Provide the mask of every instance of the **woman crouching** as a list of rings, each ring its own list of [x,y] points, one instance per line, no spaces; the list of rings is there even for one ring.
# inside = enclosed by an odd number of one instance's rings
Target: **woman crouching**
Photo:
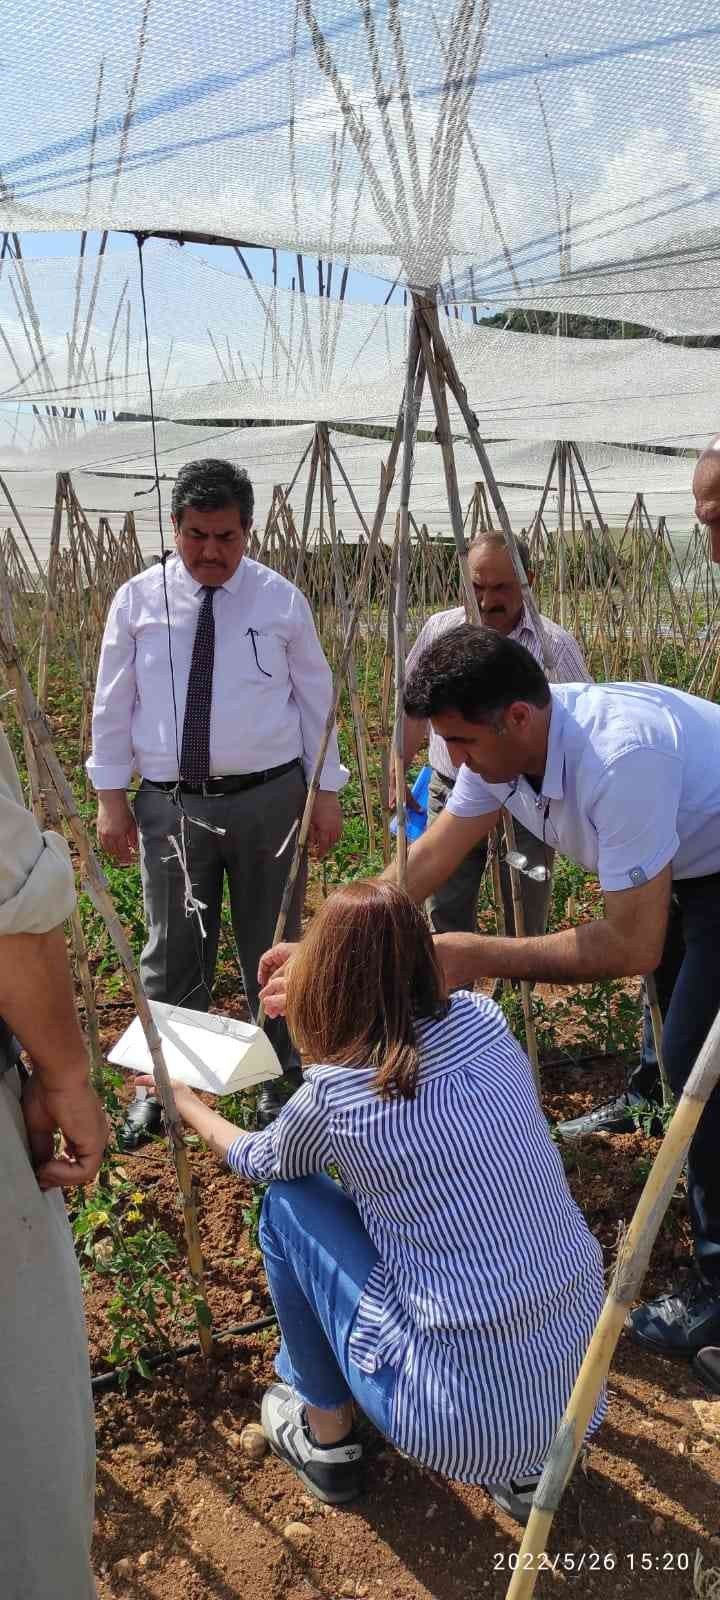
[[[268,1184],[260,1224],[260,1243],[282,1337],[275,1368],[280,1379],[263,1397],[262,1425],[272,1448],[321,1501],[345,1503],[359,1492],[362,1448],[353,1429],[353,1400],[397,1448],[450,1478],[483,1484],[517,1520],[526,1521],[533,1492],[604,1300],[601,1253],[570,1193],[537,1098],[529,1061],[511,1035],[500,1010],[485,996],[458,991],[448,1000],[423,914],[396,886],[362,881],[331,894],[285,968],[287,1024],[308,1066],[301,1087],[268,1130],[246,1135],[207,1108],[186,1087],[175,1088],[180,1113],[243,1178]],[[603,1394],[588,1431],[595,1431],[606,1410]],[[322,1174],[331,1167],[341,1182]]]

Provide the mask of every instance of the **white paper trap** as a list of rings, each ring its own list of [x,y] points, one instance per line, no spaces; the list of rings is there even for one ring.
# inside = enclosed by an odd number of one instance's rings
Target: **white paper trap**
[[[150,1008],[162,1041],[164,1058],[170,1078],[210,1093],[226,1094],[282,1075],[282,1069],[274,1049],[263,1030],[253,1025],[219,1014],[211,1014],[151,1001]],[[109,1061],[125,1069],[145,1074],[152,1073],[152,1061],[140,1020],[136,1017],[108,1055]]]

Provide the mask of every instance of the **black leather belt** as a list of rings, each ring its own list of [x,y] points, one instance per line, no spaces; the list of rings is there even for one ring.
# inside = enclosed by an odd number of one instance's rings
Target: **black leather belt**
[[[159,781],[143,778],[143,785],[168,793],[178,790],[184,794],[208,797],[230,795],[242,792],[273,781],[302,765],[299,757],[275,767],[261,771],[243,774],[210,777],[204,785],[190,785],[178,780]]]

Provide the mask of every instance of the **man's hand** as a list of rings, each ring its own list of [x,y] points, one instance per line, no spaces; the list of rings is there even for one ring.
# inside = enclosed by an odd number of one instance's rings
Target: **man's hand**
[[[343,826],[343,818],[337,792],[319,790],[314,802],[308,838],[311,851],[319,859],[326,855],[341,838]]]
[[[288,970],[288,965],[298,945],[290,942],[282,942],[273,947],[262,956],[258,971],[258,981],[260,985],[260,1000],[268,1017],[273,1018],[284,1015],[285,1011]]]
[[[98,840],[102,849],[121,865],[131,864],[137,852],[138,844],[138,834],[135,819],[124,790],[107,790],[99,793],[98,800],[97,830]]]
[[[109,1124],[101,1103],[86,1077],[51,1089],[42,1083],[37,1071],[23,1087],[22,1106],[32,1159],[40,1189],[45,1190],[57,1187],[64,1188],[90,1183],[98,1173],[109,1132]],[[58,1131],[63,1135],[65,1149],[59,1156],[54,1156],[54,1136]]]

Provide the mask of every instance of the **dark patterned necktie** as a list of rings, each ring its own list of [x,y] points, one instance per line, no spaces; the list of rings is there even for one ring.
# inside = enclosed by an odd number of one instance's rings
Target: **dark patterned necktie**
[[[188,785],[199,786],[207,781],[210,774],[210,727],[215,640],[215,626],[213,608],[215,588],[206,586],[197,621],[187,692],[181,751],[181,779]]]

